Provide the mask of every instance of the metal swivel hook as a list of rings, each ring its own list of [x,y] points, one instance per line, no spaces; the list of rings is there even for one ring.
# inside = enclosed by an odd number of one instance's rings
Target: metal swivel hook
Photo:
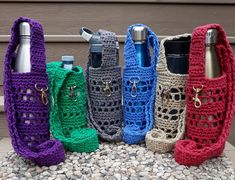
[[[48,98],[46,92],[47,90],[48,92],[48,87],[47,85],[45,89],[43,88],[39,88],[38,84],[35,84],[35,89],[40,92],[41,92],[41,100],[44,105],[47,105],[49,101],[48,102]]]
[[[111,90],[110,83],[111,85],[111,80],[107,81],[103,81],[104,88],[103,86],[103,91],[105,95],[105,96],[110,97],[111,95]]]
[[[161,93],[162,101],[163,103],[166,98],[166,102],[167,104],[169,100],[171,95],[170,96],[170,91],[166,88],[167,89],[163,89]]]
[[[75,85],[73,86],[68,87],[68,88],[70,92],[69,97],[75,101],[77,101],[76,95],[74,91],[74,89],[78,86]]]
[[[131,91],[131,95],[133,98],[137,97],[137,82],[138,84],[140,80],[139,76],[138,78],[131,78],[130,81],[132,84]]]
[[[201,101],[198,96],[199,96],[199,94],[202,90],[204,86],[202,85],[201,84],[201,88],[195,88],[193,85],[193,89],[195,92],[195,97],[193,97],[194,104],[195,108],[200,108],[202,104]]]

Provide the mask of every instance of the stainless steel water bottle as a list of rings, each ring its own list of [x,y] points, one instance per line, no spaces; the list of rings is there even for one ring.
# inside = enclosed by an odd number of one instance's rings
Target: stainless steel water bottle
[[[74,56],[62,56],[61,61],[62,59],[62,67],[66,69],[73,70],[74,58]]]
[[[89,64],[94,68],[99,68],[101,66],[102,62],[102,50],[103,48],[99,33],[95,33],[89,29],[84,27],[80,29],[80,34],[84,39],[90,43],[90,56],[91,56]],[[116,44],[116,53],[117,63],[118,65],[119,55],[119,44],[117,39]]]
[[[15,64],[14,69],[15,72],[19,72],[23,73],[26,72],[30,72],[31,70],[30,53],[30,27],[29,23],[25,22],[22,22],[21,24],[20,22],[19,29],[20,42],[19,44],[16,56],[16,60]]]
[[[151,65],[151,60],[149,56],[148,58],[148,52],[146,40],[148,35],[147,28],[143,26],[136,26],[132,28],[132,33],[131,31],[133,41],[134,41],[136,52],[136,56],[138,64],[143,67],[147,67]]]
[[[221,71],[219,62],[216,54],[214,45],[216,44],[217,40],[217,30],[215,29],[209,29],[206,34],[206,39],[205,46],[206,44],[205,67],[205,73],[206,77],[211,78],[213,78],[221,76]]]

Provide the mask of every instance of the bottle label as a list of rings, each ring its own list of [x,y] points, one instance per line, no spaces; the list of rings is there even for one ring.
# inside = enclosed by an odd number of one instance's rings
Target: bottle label
[[[72,70],[73,65],[71,64],[64,64],[64,68],[67,69]]]

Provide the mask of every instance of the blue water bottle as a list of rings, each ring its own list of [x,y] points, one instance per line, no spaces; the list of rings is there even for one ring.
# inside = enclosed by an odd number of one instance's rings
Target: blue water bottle
[[[136,52],[137,60],[138,64],[142,67],[146,67],[151,66],[151,60],[148,56],[148,52],[147,45],[146,41],[148,34],[147,28],[143,26],[136,26],[132,28],[132,33],[131,31],[133,41],[134,41]]]

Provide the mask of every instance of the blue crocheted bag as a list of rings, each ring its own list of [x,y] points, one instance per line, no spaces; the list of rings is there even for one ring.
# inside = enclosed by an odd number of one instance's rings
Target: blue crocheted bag
[[[124,51],[125,64],[123,74],[123,93],[124,115],[124,141],[129,144],[137,144],[144,140],[147,132],[153,128],[154,105],[156,86],[156,81],[157,77],[156,70],[157,58],[158,60],[159,44],[158,39],[154,32],[148,27],[142,24],[136,24],[128,27],[127,35],[125,44]],[[136,51],[133,40],[132,41],[131,31],[134,26],[145,26],[148,31],[147,46],[148,44],[148,57],[151,58],[151,66],[149,67],[140,67],[137,62],[136,55]],[[150,45],[153,49],[152,58],[150,52]]]

